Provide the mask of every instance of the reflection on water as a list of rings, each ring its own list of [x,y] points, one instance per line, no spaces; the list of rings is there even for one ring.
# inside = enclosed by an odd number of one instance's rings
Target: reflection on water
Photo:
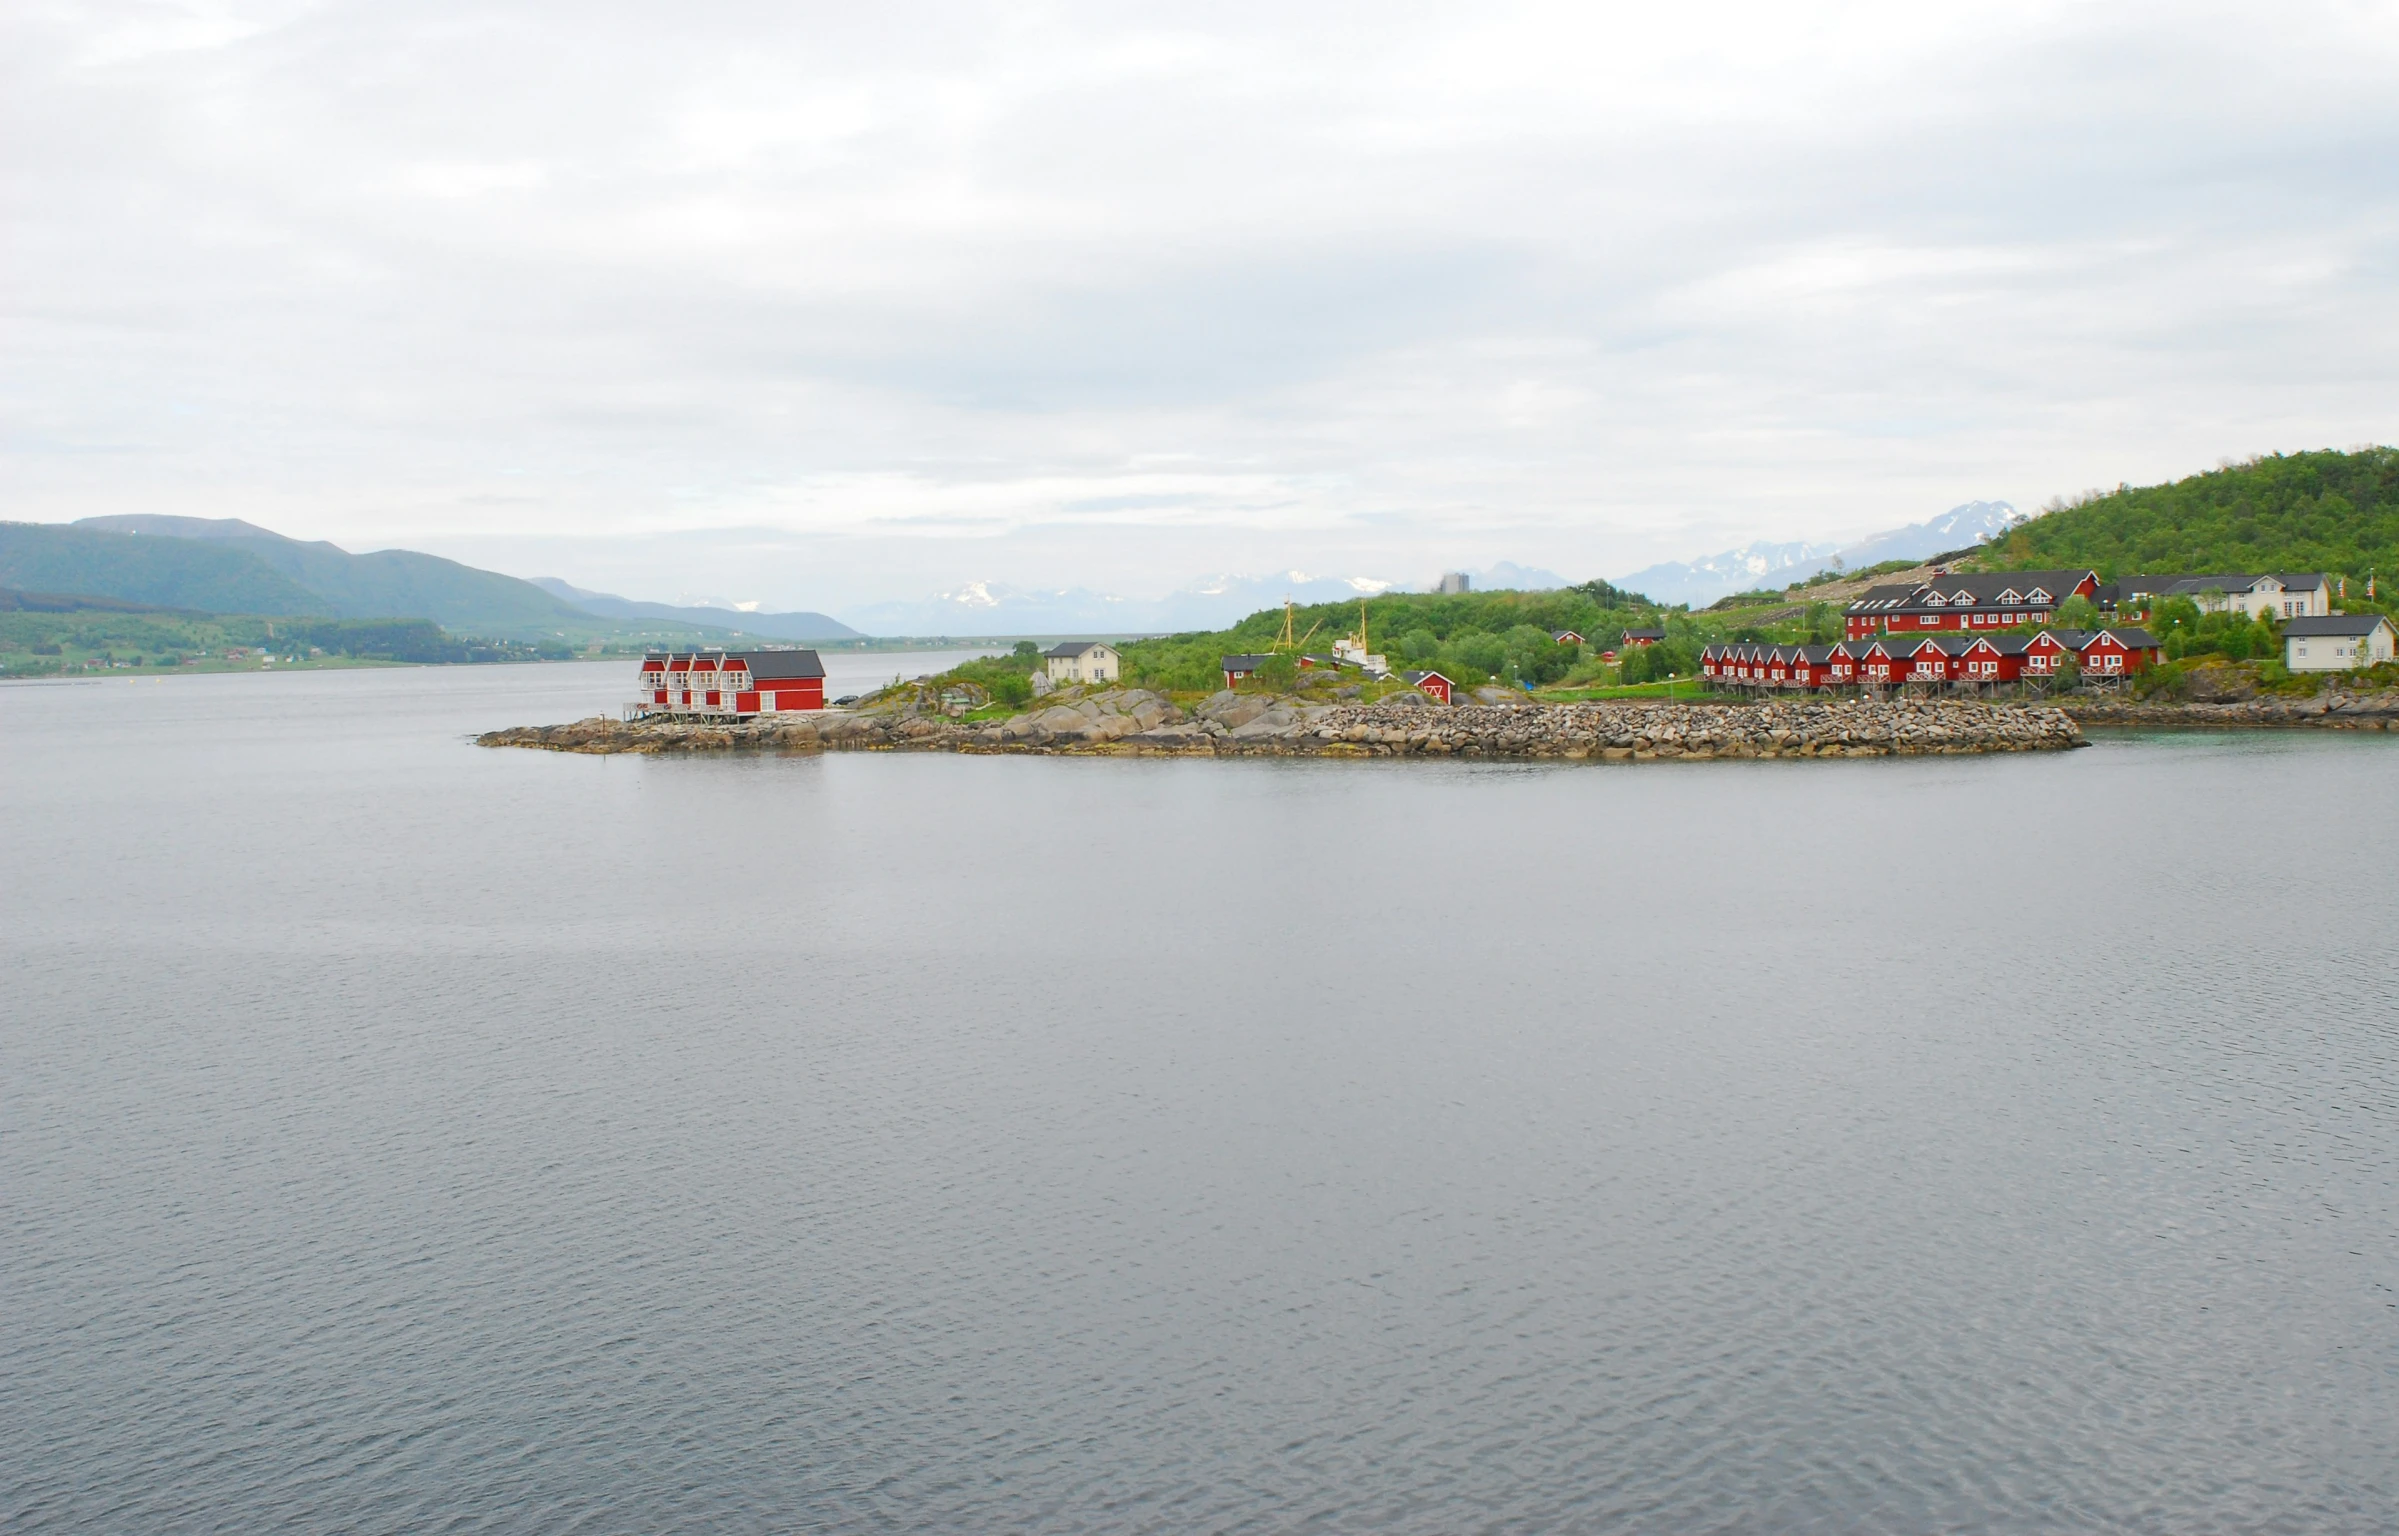
[[[2399,1102],[2389,890],[2398,742],[2338,736],[2116,738],[2074,755],[1859,763],[1520,767],[859,756],[671,761],[480,751],[472,731],[614,708],[622,666],[194,678],[0,690],[0,1203],[1,1523],[17,1528],[1036,1529],[2386,1529],[2399,1519]]]

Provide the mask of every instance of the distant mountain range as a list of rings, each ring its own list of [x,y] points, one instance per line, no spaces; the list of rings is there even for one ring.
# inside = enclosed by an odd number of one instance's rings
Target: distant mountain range
[[[328,542],[295,540],[242,520],[134,515],[95,517],[64,525],[0,523],[0,587],[214,613],[430,620],[457,634],[498,639],[605,638],[720,643],[742,636],[797,642],[854,640],[865,636],[974,637],[1164,633],[1219,629],[1289,599],[1305,605],[1346,601],[1392,589],[1389,580],[1288,571],[1262,576],[1226,574],[1199,579],[1159,599],[1137,599],[1083,587],[1046,589],[977,581],[915,601],[886,601],[854,609],[847,622],[817,611],[764,612],[630,599],[546,577],[528,581],[406,549],[354,554]],[[1616,585],[1663,602],[1702,606],[1728,593],[1788,582],[1834,566],[1846,569],[1969,546],[2016,520],[2005,502],[1971,502],[1940,516],[1839,547],[1807,543],[1759,543],[1692,561],[1659,565],[1615,579]],[[1548,590],[1570,584],[1555,572],[1502,562],[1468,573],[1476,590]]]
[[[771,612],[639,600],[577,587],[555,576],[524,580],[406,549],[354,554],[328,542],[296,540],[243,520],[154,515],[90,517],[71,524],[0,523],[0,587],[55,602],[84,598],[143,607],[268,616],[429,619],[456,634],[500,639],[629,638],[717,643],[743,636],[800,642],[851,640],[866,636],[1000,636],[1172,632],[1221,628],[1288,598],[1301,603],[1344,601],[1390,589],[1391,583],[1370,577],[1327,577],[1292,571],[1266,576],[1222,575],[1199,579],[1160,599],[1134,599],[1087,588],[1041,589],[978,581],[916,601],[875,603],[855,611],[849,623],[817,611]],[[1503,563],[1471,573],[1476,587],[1556,588],[1567,583],[1551,572]]]
[[[1645,594],[1660,603],[1702,607],[1732,593],[1782,585],[1827,569],[1853,570],[1894,559],[1919,560],[1973,545],[2017,520],[2016,508],[2002,500],[1964,503],[1926,521],[1878,533],[1846,546],[1811,543],[1757,543],[1694,560],[1657,565],[1610,580],[1623,589]]]
[[[799,641],[861,638],[860,632],[826,615],[809,611],[771,613],[704,606],[681,606],[629,599],[579,588],[555,577],[532,578],[530,584],[593,616],[628,619],[661,619],[726,629],[738,634]]]
[[[715,638],[724,631],[664,621],[599,617],[525,581],[419,552],[394,549],[355,555],[326,541],[302,542],[240,520],[135,515],[94,517],[67,524],[0,523],[0,585],[22,591],[104,598],[151,607],[272,616],[428,619],[455,633],[492,638]]]
[[[936,636],[1168,633],[1219,629],[1288,600],[1303,604],[1348,601],[1390,590],[1397,584],[1373,577],[1332,577],[1287,571],[1263,576],[1221,574],[1197,579],[1160,599],[1137,599],[1087,588],[1039,589],[979,581],[914,602],[883,602],[852,610],[851,620],[874,634]],[[1570,584],[1553,572],[1502,562],[1489,568],[1469,571],[1475,589],[1553,590]]]
[[[1475,591],[1496,590],[1544,591],[1558,590],[1575,584],[1564,577],[1545,569],[1525,567],[1510,561],[1502,561],[1492,567],[1466,570]]]
[[[1376,579],[1320,577],[1294,571],[1270,576],[1220,575],[1199,580],[1161,599],[1136,599],[1086,588],[1040,589],[977,581],[915,602],[883,602],[853,610],[852,621],[879,635],[1008,635],[1158,633],[1220,628],[1285,599],[1307,603],[1341,601],[1386,590],[1390,584]]]

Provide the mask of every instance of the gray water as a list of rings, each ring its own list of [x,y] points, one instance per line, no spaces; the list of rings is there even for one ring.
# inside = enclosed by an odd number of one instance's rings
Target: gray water
[[[1000,759],[889,755],[665,762],[479,750],[469,732],[593,713],[625,693],[621,665],[189,678],[0,690],[0,1525],[25,1530],[2373,1531],[2399,1524],[2399,988],[2391,899],[2399,741],[2328,735],[2118,738],[2073,755],[1855,763],[1553,766]]]

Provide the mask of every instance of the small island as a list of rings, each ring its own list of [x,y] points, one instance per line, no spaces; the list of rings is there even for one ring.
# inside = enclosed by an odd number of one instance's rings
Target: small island
[[[687,754],[732,751],[901,751],[1092,756],[1289,757],[1627,761],[1870,757],[2061,750],[2086,744],[2073,718],[2053,708],[1920,699],[1621,699],[1549,703],[1493,687],[1446,705],[1395,679],[1360,681],[1325,672],[1285,692],[1250,686],[1187,699],[1107,682],[1052,685],[1035,706],[1016,711],[982,702],[976,687],[951,675],[888,689],[849,708],[715,720],[661,715],[499,730],[479,737],[480,744],[583,753]]]

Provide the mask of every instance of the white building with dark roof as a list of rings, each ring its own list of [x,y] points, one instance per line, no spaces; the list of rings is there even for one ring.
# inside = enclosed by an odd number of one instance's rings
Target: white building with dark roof
[[[2286,664],[2293,673],[2347,670],[2393,661],[2399,636],[2389,619],[2379,614],[2294,617],[2284,627]]]
[[[1121,671],[1120,656],[1113,647],[1101,642],[1063,642],[1043,652],[1048,677],[1054,683],[1093,683],[1118,681]]]
[[[2125,576],[2112,583],[2117,602],[2144,605],[2177,597],[2190,598],[2202,612],[2244,611],[2252,618],[2330,617],[2333,580],[2323,573],[2217,573]]]

